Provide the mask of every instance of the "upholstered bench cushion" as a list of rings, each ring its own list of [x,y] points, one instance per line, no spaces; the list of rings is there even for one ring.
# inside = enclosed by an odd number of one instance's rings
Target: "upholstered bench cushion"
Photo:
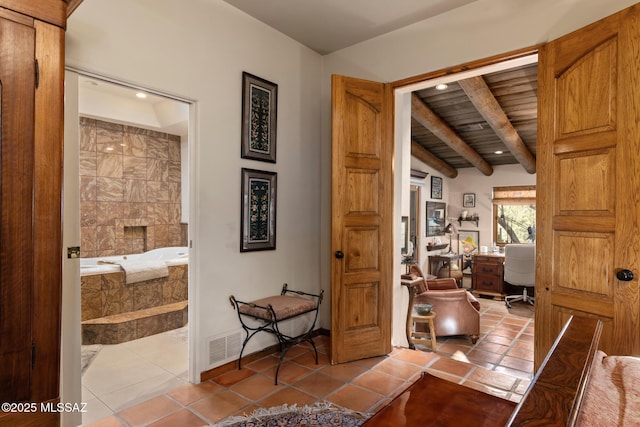
[[[247,304],[241,304],[238,309],[240,313],[254,317],[270,321],[276,319],[272,319],[271,313],[263,307],[271,306],[276,316],[277,320],[282,320],[293,317],[316,309],[316,302],[306,298],[284,295],[286,296],[273,296],[253,301]]]

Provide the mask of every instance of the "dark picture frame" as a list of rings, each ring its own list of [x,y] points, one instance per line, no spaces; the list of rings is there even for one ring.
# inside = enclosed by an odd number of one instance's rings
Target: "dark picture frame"
[[[277,84],[271,82],[246,72],[242,72],[242,114],[241,157],[243,158],[276,163],[277,129],[277,96],[278,88]]]
[[[277,187],[277,173],[245,168],[242,168],[241,201],[241,231],[240,252],[267,250],[276,250],[276,209]]]
[[[433,176],[431,178],[431,198],[434,199],[442,199],[443,197],[443,193],[442,189],[443,185],[443,180],[441,177]]]
[[[471,208],[475,207],[476,201],[476,194],[474,193],[464,193],[463,196],[463,207],[467,208]]]
[[[444,232],[446,219],[446,203],[440,202],[426,202],[426,237],[438,236],[442,236],[446,233]]]

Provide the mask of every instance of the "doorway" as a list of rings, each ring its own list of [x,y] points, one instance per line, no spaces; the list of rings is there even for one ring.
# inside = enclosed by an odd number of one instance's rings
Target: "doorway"
[[[65,152],[65,164],[79,164],[76,176],[78,205],[75,214],[79,232],[76,240],[80,243],[79,279],[77,283],[80,320],[82,402],[87,402],[92,420],[83,419],[84,423],[103,418],[137,401],[189,382],[188,304],[189,272],[189,175],[192,144],[190,140],[190,111],[193,103],[153,91],[79,72],[75,74],[77,85],[77,112],[73,120],[67,112],[66,121],[76,123],[78,134],[75,153]],[[166,259],[165,267],[158,275],[132,284],[120,268],[138,258]],[[66,179],[68,190],[72,192],[73,183]]]

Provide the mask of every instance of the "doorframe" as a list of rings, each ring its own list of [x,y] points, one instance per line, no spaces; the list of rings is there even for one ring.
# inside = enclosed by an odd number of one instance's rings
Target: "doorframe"
[[[394,188],[395,193],[393,218],[394,224],[394,258],[393,287],[394,302],[392,312],[392,346],[408,346],[406,335],[406,317],[408,302],[408,294],[400,283],[400,277],[403,272],[401,249],[401,219],[403,215],[403,206],[408,206],[410,194],[411,147],[411,92],[434,86],[441,83],[449,83],[476,76],[536,62],[541,45],[536,45],[454,66],[399,80],[391,83],[395,100],[394,120],[395,124],[394,137],[394,155],[395,159]],[[416,246],[420,245],[423,236],[417,236]],[[425,251],[421,250],[422,256],[428,256]]]
[[[188,372],[189,383],[200,383],[200,376],[197,372],[197,362],[198,349],[196,340],[198,327],[197,322],[198,317],[197,292],[196,274],[198,261],[197,253],[193,248],[193,242],[197,234],[198,220],[196,213],[197,175],[197,153],[199,149],[199,136],[197,132],[198,101],[152,89],[136,84],[111,78],[92,72],[67,66],[65,70],[65,86],[64,155],[63,166],[65,177],[63,187],[63,276],[61,366],[61,401],[74,402],[81,402],[81,376],[78,368],[77,373],[71,367],[80,366],[81,326],[81,307],[79,259],[67,259],[65,247],[80,246],[79,172],[78,168],[79,150],[79,77],[84,76],[152,94],[187,104],[189,109],[188,118],[188,142],[187,149],[189,213],[188,232],[189,261],[188,272]],[[71,419],[79,414],[63,414],[62,417]]]

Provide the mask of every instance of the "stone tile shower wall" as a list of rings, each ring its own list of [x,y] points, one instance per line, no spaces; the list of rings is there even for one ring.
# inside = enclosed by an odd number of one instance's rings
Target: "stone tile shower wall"
[[[186,245],[181,221],[181,180],[180,137],[154,131],[87,118],[81,118],[80,163],[81,257],[95,257],[144,252],[155,248]]]

